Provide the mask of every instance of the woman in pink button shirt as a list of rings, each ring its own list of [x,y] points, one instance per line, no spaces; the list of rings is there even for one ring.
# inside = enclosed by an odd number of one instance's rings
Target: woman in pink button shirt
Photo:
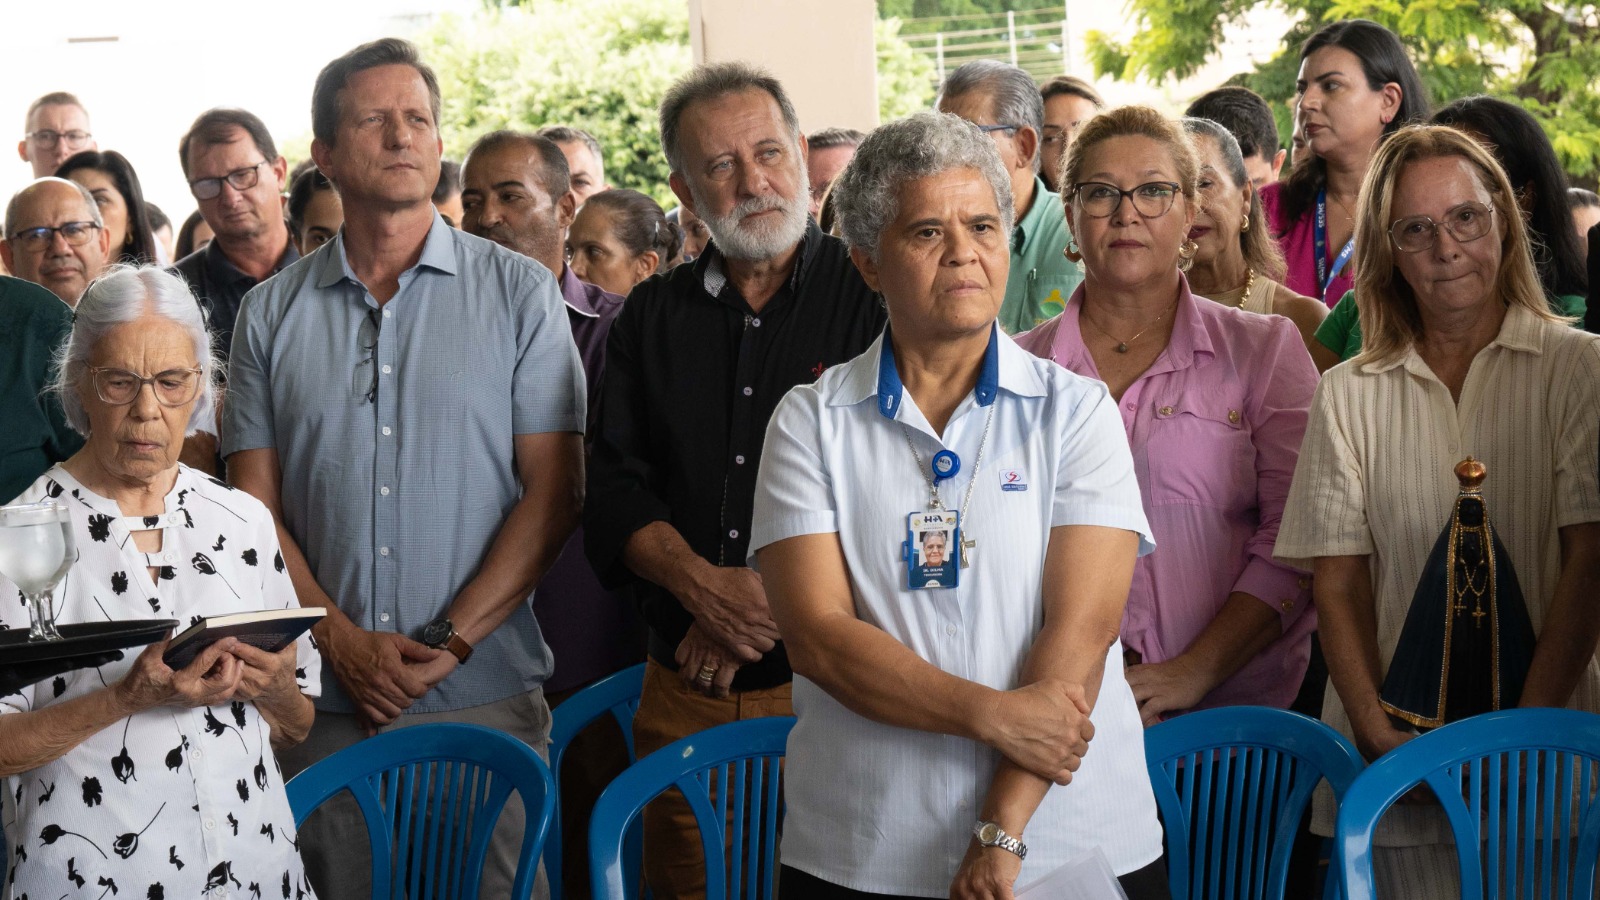
[[[1130,665],[1127,675],[1147,725],[1189,709],[1245,704],[1289,707],[1304,677],[1315,620],[1306,574],[1273,561],[1272,551],[1318,375],[1292,322],[1280,317],[1249,313],[1194,297],[1183,274],[1197,249],[1186,237],[1198,208],[1198,159],[1191,141],[1175,123],[1146,107],[1123,107],[1101,115],[1085,126],[1066,156],[1062,194],[1074,239],[1066,254],[1084,265],[1086,278],[1061,315],[1016,339],[1020,345],[1077,373],[1105,381],[1119,404],[1157,549],[1139,561],[1121,631]]]

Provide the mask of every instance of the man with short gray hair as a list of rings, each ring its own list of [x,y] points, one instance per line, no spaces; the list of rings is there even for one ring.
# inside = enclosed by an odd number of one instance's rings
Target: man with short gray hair
[[[969,120],[994,139],[1011,179],[1017,219],[1011,238],[1011,263],[1005,299],[999,316],[1000,327],[1013,334],[1025,331],[1060,313],[1083,278],[1081,271],[1062,254],[1071,239],[1060,195],[1049,191],[1040,176],[1044,110],[1040,92],[1030,76],[1018,67],[990,60],[967,62],[949,74],[939,90],[937,109]]]
[[[110,254],[110,238],[91,192],[74,181],[49,176],[33,182],[15,194],[6,207],[4,243],[0,243],[0,258],[15,276],[47,288],[69,306],[75,306],[90,282],[100,274]]]
[[[605,585],[634,587],[649,634],[643,694],[633,726],[640,756],[700,730],[739,719],[791,713],[789,669],[759,576],[746,565],[756,474],[768,420],[782,395],[863,352],[882,329],[885,313],[837,239],[822,233],[807,212],[806,144],[793,107],[777,79],[746,64],[726,63],[697,67],[669,89],[659,111],[663,149],[671,167],[670,186],[682,204],[706,222],[713,239],[699,258],[635,287],[608,337],[606,382],[594,431],[584,523],[588,556]],[[698,830],[686,804],[675,796],[659,798],[644,811],[644,870],[657,898],[704,896],[705,880]]]
[[[540,128],[534,133],[539,137],[552,141],[559,147],[567,159],[571,191],[579,208],[592,194],[611,189],[605,178],[603,152],[598,140],[586,130],[568,126],[553,125]]]

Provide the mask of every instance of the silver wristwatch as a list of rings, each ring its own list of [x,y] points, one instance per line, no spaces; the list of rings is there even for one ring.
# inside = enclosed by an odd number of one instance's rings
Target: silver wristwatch
[[[979,820],[974,826],[972,831],[974,836],[983,847],[997,847],[1008,851],[1016,855],[1021,859],[1025,859],[1027,852],[1027,847],[1022,841],[1009,835],[995,822]]]

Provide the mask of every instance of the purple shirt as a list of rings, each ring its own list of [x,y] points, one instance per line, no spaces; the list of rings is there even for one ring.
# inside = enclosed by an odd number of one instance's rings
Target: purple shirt
[[[535,617],[554,658],[554,671],[543,687],[548,694],[579,687],[643,659],[640,631],[629,590],[608,591],[601,586],[583,552],[583,528],[575,531],[560,556],[539,585],[534,604]],[[579,280],[569,267],[564,267],[558,281],[567,308],[571,329],[585,372],[591,411],[597,408],[598,389],[604,366],[606,340],[612,323],[622,308],[625,298]]]
[[[1233,591],[1251,594],[1279,614],[1284,634],[1207,695],[1194,709],[1234,705],[1290,706],[1304,676],[1315,619],[1307,574],[1274,561],[1272,553],[1318,377],[1297,330],[1288,319],[1246,312],[1194,297],[1182,276],[1170,345],[1124,394],[1118,405],[1130,443],[1145,509],[1158,549],[1138,561],[1122,627],[1123,643],[1146,663],[1166,662],[1184,652],[1217,615]],[[1084,289],[1077,289],[1062,314],[1015,339],[1020,346],[1083,376],[1101,377],[1081,337],[1079,318]]]
[[[1282,283],[1292,290],[1305,296],[1322,299],[1331,309],[1347,291],[1353,290],[1353,279],[1356,261],[1353,256],[1333,280],[1324,294],[1318,286],[1314,233],[1315,219],[1314,206],[1302,217],[1292,222],[1284,221],[1280,201],[1281,183],[1272,183],[1261,189],[1260,196],[1269,230],[1276,238],[1286,260],[1287,271]],[[1329,245],[1326,250],[1329,272],[1342,247]]]

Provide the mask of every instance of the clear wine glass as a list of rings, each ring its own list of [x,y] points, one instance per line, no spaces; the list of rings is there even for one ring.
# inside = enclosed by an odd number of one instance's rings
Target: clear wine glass
[[[0,573],[19,587],[26,597],[30,611],[29,641],[58,640],[62,637],[54,625],[56,614],[53,592],[76,558],[68,508],[57,500],[0,507]]]

